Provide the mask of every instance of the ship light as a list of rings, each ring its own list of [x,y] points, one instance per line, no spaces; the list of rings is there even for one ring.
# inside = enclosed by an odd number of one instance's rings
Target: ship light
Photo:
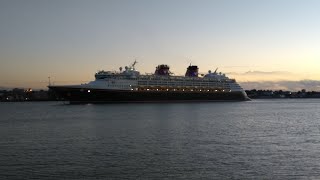
[[[190,90],[193,91],[193,89]]]
[[[183,91],[185,91],[184,88]]]
[[[90,90],[86,91],[89,93],[92,91]]]
[[[157,89],[156,89],[157,91],[159,90]]]
[[[169,89],[166,90],[169,91]]]
[[[224,89],[223,92],[225,91]]]
[[[149,89],[146,90],[149,91]]]
[[[201,88],[200,91],[202,91]]]
[[[218,90],[215,90],[216,93]]]
[[[132,91],[133,91],[132,87],[131,90]]]
[[[207,90],[208,92],[210,91],[208,90]]]

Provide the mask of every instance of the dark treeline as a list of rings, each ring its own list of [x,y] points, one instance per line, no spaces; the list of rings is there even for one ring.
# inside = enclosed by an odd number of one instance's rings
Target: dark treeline
[[[0,90],[0,101],[7,101],[11,102],[16,101],[45,101],[54,100],[56,99],[52,96],[50,96],[50,93],[46,90],[39,90],[25,89],[15,88],[11,90]]]
[[[296,92],[279,90],[278,91],[268,90],[258,90],[254,89],[252,90],[246,90],[247,95],[251,98],[253,99],[266,98],[320,98],[320,92],[314,91],[307,91],[304,89],[301,90]]]

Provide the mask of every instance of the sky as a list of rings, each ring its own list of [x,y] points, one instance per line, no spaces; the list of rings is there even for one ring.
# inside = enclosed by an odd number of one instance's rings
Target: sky
[[[177,75],[183,75],[189,63],[199,66],[199,71],[203,73],[217,68],[231,78],[235,79],[246,88],[291,89],[307,88],[309,90],[320,90],[320,1],[316,0],[53,0],[0,0],[0,87],[46,88],[48,84],[48,76],[56,84],[77,84],[94,80],[94,73],[98,70],[117,70],[132,63],[135,59],[139,62],[135,67],[142,73],[152,73],[158,64],[169,64],[171,72]]]

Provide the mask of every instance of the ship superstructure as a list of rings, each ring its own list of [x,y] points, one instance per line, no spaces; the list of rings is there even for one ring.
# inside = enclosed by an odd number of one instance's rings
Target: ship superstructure
[[[229,78],[224,74],[211,71],[199,78],[198,67],[190,65],[187,69],[185,76],[174,76],[170,71],[170,66],[163,64],[157,66],[154,74],[148,75],[143,75],[135,69],[136,61],[129,66],[126,66],[122,72],[122,68],[118,71],[98,71],[95,75],[95,80],[86,84],[65,86],[49,86],[57,95],[72,102],[112,102],[165,101],[207,101],[242,100],[249,100],[245,92],[235,80]]]

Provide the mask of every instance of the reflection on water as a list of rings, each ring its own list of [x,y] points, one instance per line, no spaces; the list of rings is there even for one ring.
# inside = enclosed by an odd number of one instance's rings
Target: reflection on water
[[[58,102],[18,103],[0,103],[0,179],[21,179],[40,178],[93,179],[100,178],[163,179],[161,178],[179,179],[222,178],[247,179],[320,178],[320,172],[320,132],[320,100],[312,99],[290,100],[260,100],[248,102],[190,103],[168,103],[84,105],[68,105]]]

